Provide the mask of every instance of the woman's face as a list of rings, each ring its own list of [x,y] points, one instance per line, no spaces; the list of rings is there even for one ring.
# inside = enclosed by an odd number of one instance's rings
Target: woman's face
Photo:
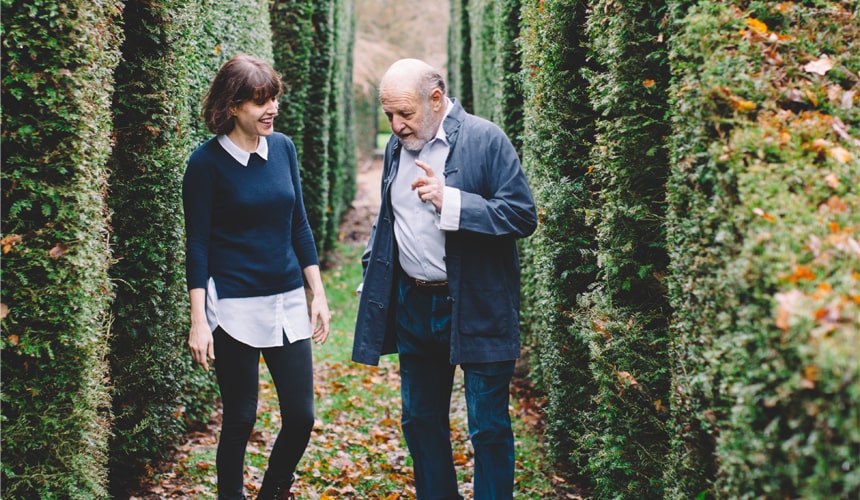
[[[278,102],[277,97],[273,97],[258,105],[254,100],[246,100],[233,110],[235,118],[235,125],[234,132],[249,138],[260,136],[270,136],[273,132],[273,120],[278,112]]]

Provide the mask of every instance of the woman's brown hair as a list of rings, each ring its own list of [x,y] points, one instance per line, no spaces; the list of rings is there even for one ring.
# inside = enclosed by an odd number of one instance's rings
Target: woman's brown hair
[[[212,82],[203,100],[203,114],[204,120],[210,132],[220,135],[229,133],[235,127],[235,118],[231,110],[247,100],[253,100],[256,104],[261,104],[270,99],[279,96],[282,90],[280,76],[270,65],[260,58],[244,54],[237,54],[222,65]]]

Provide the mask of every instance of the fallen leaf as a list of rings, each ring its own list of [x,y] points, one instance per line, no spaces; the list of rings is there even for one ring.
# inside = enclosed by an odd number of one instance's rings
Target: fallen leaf
[[[2,253],[6,254],[18,243],[22,242],[22,237],[17,234],[10,234],[0,239],[0,246],[2,246]]]
[[[833,189],[837,189],[840,185],[840,181],[838,176],[833,173],[829,173],[829,174],[825,176],[825,181],[828,185],[830,187]]]
[[[67,251],[68,247],[61,243],[57,243],[49,252],[50,257],[56,259],[63,257]]]
[[[774,295],[777,305],[775,323],[777,327],[784,331],[789,330],[789,319],[796,309],[799,303],[805,296],[800,290],[794,289],[787,292],[778,293]]]
[[[769,222],[775,222],[775,217],[766,212],[762,209],[758,207],[754,207],[753,210],[754,214],[755,214],[760,217]]]
[[[788,278],[790,282],[796,283],[802,280],[813,280],[817,277],[809,266],[799,265],[795,266],[793,274]]]
[[[644,87],[649,88],[653,87],[654,86],[656,82],[652,79],[647,79],[642,82],[642,83]]]
[[[801,387],[808,389],[815,389],[815,381],[817,377],[818,373],[817,367],[811,365],[803,368],[803,378],[801,381]]]
[[[838,213],[843,213],[848,211],[848,204],[837,195],[832,195],[825,204],[828,211]]]
[[[6,304],[0,303],[0,319],[4,319],[8,314],[9,310],[8,306]]]
[[[749,28],[758,33],[762,34],[767,33],[768,29],[767,25],[763,22],[753,18],[747,18],[747,24]]]
[[[810,73],[813,73],[824,76],[833,66],[833,60],[827,56],[823,56],[815,61],[812,61],[802,66],[803,70]]]
[[[852,156],[848,151],[841,147],[835,147],[827,151],[829,155],[840,163],[847,163],[852,160]]]
[[[628,372],[626,371],[620,371],[622,372],[618,372],[618,376],[621,381],[625,381],[627,382],[632,386],[634,386],[638,384],[637,380]]]
[[[730,104],[732,108],[739,111],[744,112],[752,111],[756,109],[756,105],[754,102],[732,95],[730,98]]]

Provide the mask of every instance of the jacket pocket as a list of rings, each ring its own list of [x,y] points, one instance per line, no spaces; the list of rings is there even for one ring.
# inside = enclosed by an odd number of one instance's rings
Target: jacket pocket
[[[474,288],[462,287],[459,299],[459,330],[461,334],[471,336],[500,337],[509,335],[517,330],[518,312],[515,304],[511,299],[510,292],[502,287],[486,287]]]

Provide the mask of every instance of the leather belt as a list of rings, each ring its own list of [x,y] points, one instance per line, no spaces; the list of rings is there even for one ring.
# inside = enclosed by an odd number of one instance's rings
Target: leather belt
[[[423,288],[448,287],[448,281],[428,281],[417,279],[407,276],[408,282],[417,287]]]

